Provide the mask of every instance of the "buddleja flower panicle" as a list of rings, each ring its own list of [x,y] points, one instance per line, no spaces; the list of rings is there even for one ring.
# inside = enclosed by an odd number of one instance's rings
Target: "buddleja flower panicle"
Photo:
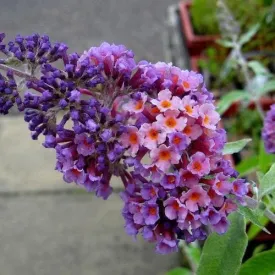
[[[160,253],[169,253],[177,250],[179,240],[183,239],[188,242],[205,239],[209,232],[206,227],[221,234],[227,231],[228,224],[227,215],[237,209],[237,203],[241,203],[248,190],[246,181],[237,178],[237,173],[230,162],[223,157],[222,150],[226,141],[226,132],[218,126],[220,117],[215,109],[213,95],[205,88],[202,75],[161,62],[153,64],[146,61],[136,62],[132,51],[121,45],[104,43],[98,47],[93,47],[81,54],[67,54],[67,47],[60,43],[51,47],[46,36],[33,35],[25,38],[17,37],[16,41],[0,48],[9,57],[15,57],[22,62],[33,63],[41,73],[37,76],[28,71],[25,84],[28,90],[24,94],[23,104],[19,99],[11,72],[0,80],[0,102],[5,114],[15,101],[21,110],[25,109],[25,119],[29,124],[33,139],[37,139],[40,134],[45,136],[44,147],[54,149],[56,153],[56,169],[62,173],[65,181],[69,183],[74,182],[106,200],[113,190],[110,184],[112,176],[120,177],[126,189],[121,195],[124,202],[123,215],[127,233],[134,236],[141,233],[146,240],[156,243],[156,250]],[[60,58],[63,62],[63,68],[57,67],[52,61]],[[7,88],[11,88],[15,91],[12,95],[4,93]],[[31,57],[30,51],[35,54],[35,58]]]

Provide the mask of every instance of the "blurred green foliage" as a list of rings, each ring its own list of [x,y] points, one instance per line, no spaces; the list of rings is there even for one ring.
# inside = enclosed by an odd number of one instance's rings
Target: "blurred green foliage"
[[[256,109],[252,110],[247,108],[241,108],[237,115],[231,117],[230,120],[225,120],[224,124],[230,136],[246,136],[250,137],[254,141],[250,144],[251,148],[254,152],[258,153],[259,149],[260,142],[261,136],[261,131],[263,124],[262,120],[259,114]]]
[[[247,45],[245,50],[260,50],[265,49],[274,50],[275,46],[274,37],[275,26],[274,22],[275,18],[275,0],[247,0],[243,1],[237,0],[227,0],[226,3],[229,8],[240,25],[242,33],[246,32],[250,26],[260,22],[261,24],[261,28],[256,38]],[[200,34],[219,34],[218,20],[216,14],[216,4],[217,0],[193,0],[191,8],[191,18],[195,33]]]

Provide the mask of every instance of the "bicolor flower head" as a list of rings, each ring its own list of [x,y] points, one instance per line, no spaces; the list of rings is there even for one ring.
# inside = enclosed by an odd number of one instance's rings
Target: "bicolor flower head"
[[[205,239],[208,231],[205,227],[220,234],[225,233],[229,225],[227,216],[237,209],[237,202],[243,203],[248,190],[247,184],[244,180],[236,179],[237,175],[230,162],[222,157],[222,152],[226,139],[226,132],[217,126],[220,118],[215,109],[212,93],[207,91],[201,75],[161,62],[154,64],[147,61],[136,62],[132,51],[121,45],[115,45],[104,42],[98,47],[92,47],[81,55],[76,53],[68,54],[66,45],[62,43],[51,44],[48,36],[35,34],[24,37],[19,35],[7,45],[3,44],[4,34],[0,33],[0,70],[7,70],[0,74],[0,113],[7,114],[14,105],[21,111],[25,111],[24,119],[28,123],[32,138],[37,140],[40,135],[45,136],[44,147],[54,149],[56,153],[56,170],[63,174],[64,180],[69,183],[74,182],[106,200],[112,192],[111,180],[113,175],[119,177],[126,188],[121,196],[124,204],[122,211],[126,232],[135,238],[140,232],[146,241],[155,242],[157,252],[163,254],[177,251],[179,240],[189,242]],[[263,132],[263,136],[267,150],[273,154],[274,126],[274,105],[267,115]],[[11,57],[23,67],[34,69],[35,76],[29,77],[30,72],[19,72],[13,68],[7,69]],[[18,88],[19,82],[21,87],[28,87],[22,94]],[[57,118],[57,113],[63,115]],[[57,67],[56,61],[60,61]]]

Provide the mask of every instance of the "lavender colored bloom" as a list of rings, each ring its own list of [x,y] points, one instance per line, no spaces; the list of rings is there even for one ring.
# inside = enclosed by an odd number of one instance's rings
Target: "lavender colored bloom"
[[[91,132],[95,132],[97,131],[99,127],[95,122],[93,119],[89,119],[86,123],[86,125],[89,131],[90,130]]]
[[[76,136],[74,140],[77,145],[77,149],[78,153],[84,156],[88,156],[92,154],[95,150],[94,146],[94,142],[92,138],[90,138],[84,133],[81,134]]]
[[[160,254],[167,254],[175,252],[179,251],[178,250],[178,244],[176,240],[171,240],[163,239],[162,241],[157,244],[156,248],[156,252],[158,252]]]
[[[247,196],[248,191],[248,187],[244,179],[235,179],[237,180],[233,181],[232,185],[233,185],[232,189],[232,193],[236,195],[236,197],[241,198],[243,198],[246,194]]]
[[[141,190],[141,195],[143,199],[147,200],[156,201],[158,196],[158,188],[151,184],[147,184],[149,185],[144,185],[142,189]]]
[[[148,203],[144,205],[143,206],[141,212],[142,212],[144,219],[145,224],[147,225],[151,225],[155,224],[158,221],[159,217],[159,209],[157,204],[153,203]]]
[[[112,130],[110,129],[106,129],[104,130],[103,130],[101,134],[100,135],[100,136],[104,142],[108,142],[111,138],[113,134]]]
[[[209,207],[208,209],[201,214],[201,218],[200,219],[202,223],[206,225],[210,224],[212,225],[216,224],[221,220],[222,216],[215,208],[211,207]]]
[[[164,202],[165,210],[165,214],[168,219],[173,220],[177,219],[181,220],[185,220],[185,219],[187,215],[188,211],[184,205],[176,198],[172,197],[171,197]]]
[[[169,135],[169,140],[170,144],[175,146],[177,149],[177,150],[181,151],[185,150],[190,143],[190,139],[185,135],[179,132],[177,132]]]
[[[229,223],[226,217],[222,217],[218,223],[212,225],[214,230],[219,234],[224,234],[226,232],[229,225]]]
[[[80,101],[80,99],[81,93],[77,90],[73,90],[72,92],[71,90],[71,96],[70,94],[69,100],[75,102],[73,101],[78,102]]]
[[[76,182],[78,184],[83,184],[85,182],[86,178],[86,176],[83,170],[81,170],[81,171],[75,168],[67,170],[66,170],[64,174],[64,179],[67,183]]]
[[[262,137],[264,141],[265,148],[267,153],[274,154],[275,154],[275,104],[273,104],[270,109],[267,113],[264,122],[264,126],[262,132]]]
[[[161,185],[166,189],[175,189],[179,184],[180,179],[178,174],[174,173],[170,173],[165,175],[164,176],[160,182]]]
[[[46,148],[53,148],[55,147],[57,143],[56,141],[56,137],[55,137],[52,135],[46,135],[45,138],[45,142],[44,140],[43,146]]]
[[[155,241],[155,239],[156,239],[154,235],[153,228],[152,228],[148,226],[144,226],[142,232],[143,238],[148,241],[153,242],[151,241]]]

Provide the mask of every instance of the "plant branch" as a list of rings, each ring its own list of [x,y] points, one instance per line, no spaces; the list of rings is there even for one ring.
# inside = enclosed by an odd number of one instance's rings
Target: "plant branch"
[[[193,261],[186,249],[186,245],[183,241],[182,243],[182,253],[186,260],[191,270],[193,275],[196,275],[197,267],[195,263]]]
[[[15,75],[19,77],[23,78],[27,80],[38,80],[37,78],[29,74],[16,69],[12,67],[10,67],[4,64],[0,64],[0,70],[6,71],[10,71],[9,70],[13,72],[14,74]]]

